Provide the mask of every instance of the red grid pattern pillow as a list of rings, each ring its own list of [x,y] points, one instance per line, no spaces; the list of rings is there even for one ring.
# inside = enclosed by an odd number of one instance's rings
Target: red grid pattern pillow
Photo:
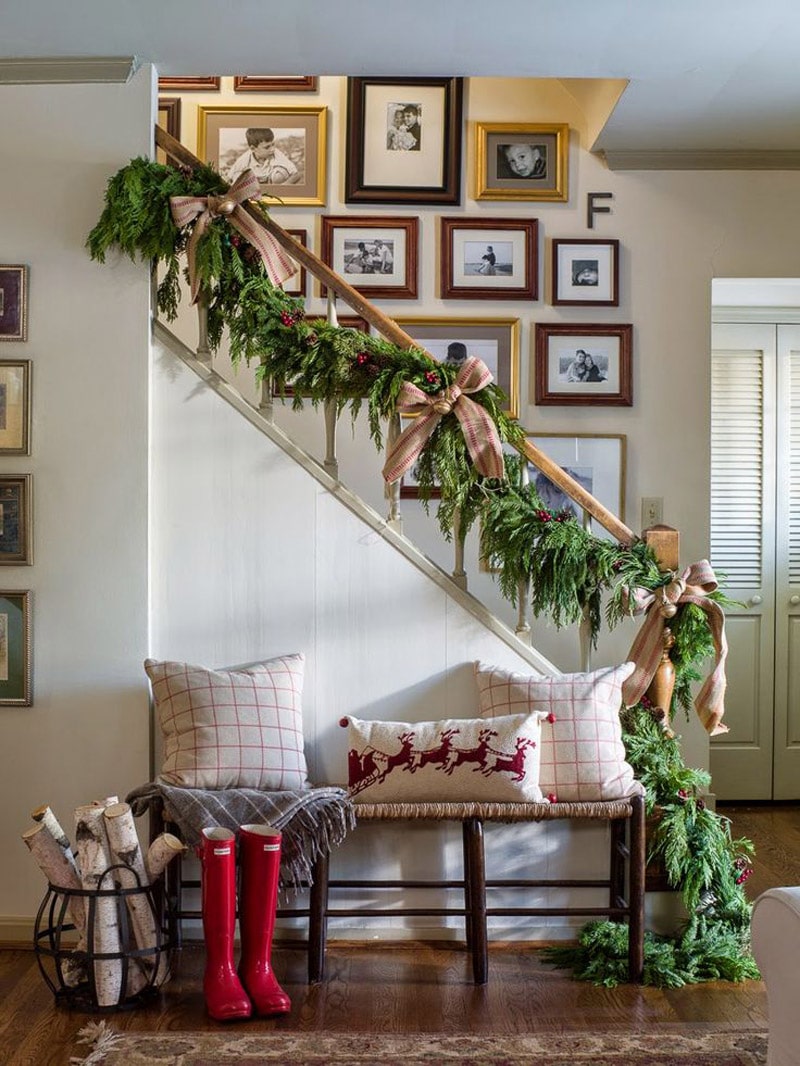
[[[305,657],[299,654],[280,657],[240,669],[214,670],[181,662],[146,660],[144,666],[149,678],[163,737],[164,757],[160,778],[170,784],[187,787],[217,789],[245,787],[269,790],[302,789],[308,787],[301,704]]]
[[[540,759],[540,785],[545,796],[564,802],[612,800],[638,792],[633,770],[625,758],[619,713],[622,706],[621,687],[635,668],[631,662],[586,673],[565,674],[555,677],[541,677],[511,672],[478,661],[475,665],[480,713],[485,718],[539,710],[553,716],[553,721],[543,723]]]
[[[339,723],[348,727],[348,783],[354,802],[414,802],[501,801],[534,802],[543,800],[538,781],[541,714],[527,713],[492,719],[455,719],[412,723],[346,718]]]

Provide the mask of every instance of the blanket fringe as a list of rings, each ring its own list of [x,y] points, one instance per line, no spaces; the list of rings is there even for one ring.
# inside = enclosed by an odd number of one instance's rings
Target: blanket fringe
[[[89,1054],[84,1058],[74,1056],[69,1059],[70,1066],[100,1066],[108,1053],[122,1041],[122,1036],[113,1032],[105,1020],[98,1022],[89,1022],[78,1031],[76,1043],[81,1044],[88,1044],[91,1048]]]

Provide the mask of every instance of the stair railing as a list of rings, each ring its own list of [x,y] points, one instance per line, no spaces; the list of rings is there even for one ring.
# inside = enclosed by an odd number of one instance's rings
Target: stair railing
[[[241,205],[259,227],[267,231],[286,250],[293,260],[310,272],[328,293],[327,321],[336,324],[336,298],[342,300],[389,342],[400,348],[421,347],[402,328],[283,228],[270,215],[266,217],[247,202]],[[638,539],[636,534],[571,476],[530,441],[525,441],[517,450],[582,509],[586,526],[593,519],[619,543],[630,544]],[[662,572],[678,570],[679,532],[666,526],[643,532],[642,537],[654,551]],[[203,164],[196,156],[157,124],[154,139],[170,160],[192,168]],[[338,462],[335,449],[336,427],[335,404],[325,404],[326,450],[324,464],[329,473],[338,478]],[[531,630],[527,590],[520,589],[520,604],[516,631],[520,638],[529,642]],[[400,530],[399,484],[385,487],[388,506],[387,521]],[[466,576],[463,565],[463,540],[455,529],[454,538],[456,555],[453,580],[466,589]],[[210,358],[205,321],[205,309],[200,301],[198,358],[207,362]],[[272,415],[272,391],[270,382],[266,379],[262,384],[260,409],[270,420]],[[588,670],[590,662],[590,646],[587,624],[581,626],[581,652],[584,668]],[[390,449],[400,432],[400,417],[396,414],[389,419],[386,447]],[[664,670],[659,672],[662,678],[668,674],[668,648],[664,648]]]

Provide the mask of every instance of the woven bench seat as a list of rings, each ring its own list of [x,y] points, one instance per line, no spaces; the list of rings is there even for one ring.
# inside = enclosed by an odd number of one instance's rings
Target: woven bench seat
[[[327,925],[329,917],[384,916],[464,916],[466,945],[472,956],[473,980],[483,985],[488,979],[488,951],[487,918],[494,916],[570,916],[603,917],[629,923],[629,978],[632,983],[641,983],[643,972],[644,934],[645,822],[643,795],[636,795],[615,801],[562,803],[470,802],[391,802],[355,804],[357,824],[370,822],[449,821],[462,823],[464,865],[462,879],[455,881],[377,880],[330,880],[328,854],[319,856],[314,867],[309,916],[309,980],[318,982],[324,978]],[[519,823],[557,820],[599,821],[610,825],[610,848],[608,877],[593,879],[486,879],[483,825],[487,823]],[[331,889],[372,889],[454,888],[463,890],[464,908],[419,908],[331,907],[329,901]],[[532,888],[591,888],[607,890],[607,904],[590,907],[488,907],[486,895],[487,888],[521,889]]]

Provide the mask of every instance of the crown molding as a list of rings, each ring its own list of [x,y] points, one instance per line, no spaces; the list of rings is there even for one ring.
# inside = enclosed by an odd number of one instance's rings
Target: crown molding
[[[665,151],[600,149],[597,153],[603,157],[609,169],[613,171],[629,170],[800,170],[800,150],[691,150]]]
[[[75,83],[126,83],[138,68],[141,62],[135,57],[56,57],[0,58],[0,84],[52,84]]]

